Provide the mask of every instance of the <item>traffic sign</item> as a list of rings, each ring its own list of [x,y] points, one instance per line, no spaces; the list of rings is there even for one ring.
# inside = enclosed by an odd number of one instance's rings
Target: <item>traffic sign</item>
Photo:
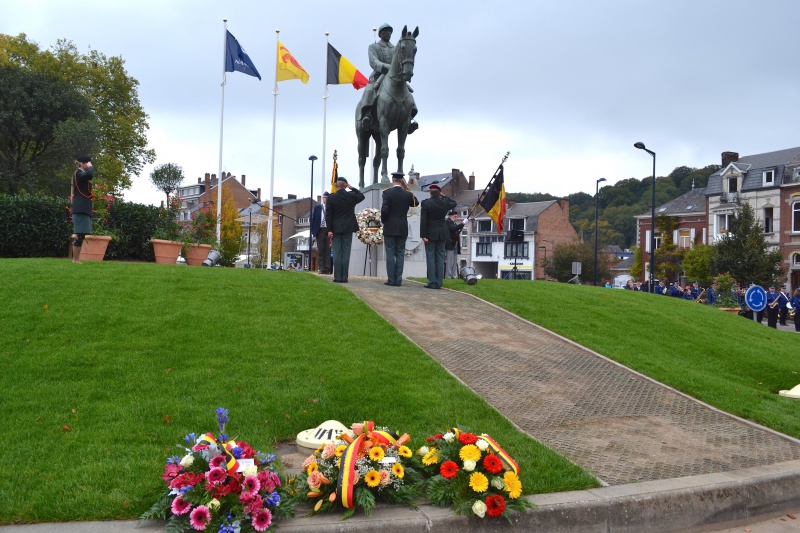
[[[748,288],[745,294],[745,302],[750,309],[757,312],[761,311],[766,307],[767,299],[766,291],[760,286],[755,285],[749,288]]]

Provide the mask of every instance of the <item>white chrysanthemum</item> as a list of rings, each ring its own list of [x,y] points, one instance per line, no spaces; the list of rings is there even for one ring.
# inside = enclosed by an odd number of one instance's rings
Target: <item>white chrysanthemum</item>
[[[181,466],[186,467],[188,467],[187,468],[193,464],[194,460],[194,458],[192,454],[188,454],[182,458],[180,462]]]
[[[495,476],[491,480],[491,485],[495,488],[499,490],[503,489],[505,484],[503,478]]]
[[[482,439],[480,439],[476,442],[476,446],[482,451],[485,451],[488,447],[489,446],[488,442]]]
[[[472,511],[477,517],[484,518],[487,508],[485,503],[481,500],[476,500],[472,507]]]
[[[465,460],[463,463],[463,469],[468,472],[470,472],[474,471],[477,465],[475,461],[471,460]]]
[[[452,442],[455,437],[455,436],[452,432],[448,432],[443,435],[443,439],[447,442]]]

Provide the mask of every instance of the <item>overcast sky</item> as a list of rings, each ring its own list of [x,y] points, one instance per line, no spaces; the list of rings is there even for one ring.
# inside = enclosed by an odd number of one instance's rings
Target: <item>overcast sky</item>
[[[218,170],[224,21],[262,73],[262,80],[239,73],[228,73],[225,94],[223,170],[246,176],[248,188],[260,187],[267,198],[271,171],[273,100],[277,28],[282,42],[311,76],[307,86],[296,80],[278,83],[274,195],[309,195],[312,154],[324,159],[325,173],[330,175],[332,150],[338,150],[340,174],[357,183],[357,156],[353,114],[361,92],[348,85],[330,86],[327,104],[327,153],[323,154],[323,105],[327,31],[332,45],[368,77],[367,46],[373,42],[373,28],[387,22],[394,27],[393,44],[405,25],[420,30],[413,85],[420,129],[407,139],[405,172],[412,166],[423,175],[447,172],[452,168],[475,174],[479,188],[485,185],[507,150],[506,191],[562,195],[582,191],[594,194],[594,181],[603,176],[610,182],[651,175],[652,158],[632,145],[640,140],[657,153],[657,175],[665,175],[678,165],[698,167],[720,163],[720,152],[737,151],[741,156],[798,146],[800,3],[795,0],[547,1],[416,1],[393,2],[311,1],[280,2],[254,1],[0,0],[0,34],[25,34],[45,49],[61,38],[72,40],[83,53],[90,47],[125,60],[128,73],[140,82],[139,95],[150,122],[148,138],[160,164],[172,162],[182,166],[188,182]],[[126,200],[156,204],[163,196],[150,184],[148,165],[125,196]],[[320,192],[322,161],[315,162],[315,196]],[[390,136],[390,171],[394,170],[395,135]]]

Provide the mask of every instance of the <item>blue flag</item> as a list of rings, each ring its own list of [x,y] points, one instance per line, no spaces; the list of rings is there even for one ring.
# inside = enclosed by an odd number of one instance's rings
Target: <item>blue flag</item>
[[[225,67],[226,72],[238,71],[256,77],[261,81],[261,77],[252,61],[248,55],[240,45],[238,41],[230,32],[226,30],[227,36],[226,44]]]

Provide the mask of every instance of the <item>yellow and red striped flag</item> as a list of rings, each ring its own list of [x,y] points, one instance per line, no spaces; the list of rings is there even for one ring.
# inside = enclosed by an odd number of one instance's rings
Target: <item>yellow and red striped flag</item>
[[[332,45],[328,44],[327,67],[327,84],[345,84],[350,83],[357,90],[365,87],[368,83],[367,78],[348,60],[337,51]]]
[[[300,79],[304,84],[308,84],[309,75],[294,57],[282,43],[278,40],[277,45],[277,70],[276,81],[282,81],[296,79]]]
[[[336,192],[337,191],[336,182],[338,178],[338,164],[336,160],[337,159],[334,159],[333,168],[331,178],[331,188],[330,193],[332,194]]]

